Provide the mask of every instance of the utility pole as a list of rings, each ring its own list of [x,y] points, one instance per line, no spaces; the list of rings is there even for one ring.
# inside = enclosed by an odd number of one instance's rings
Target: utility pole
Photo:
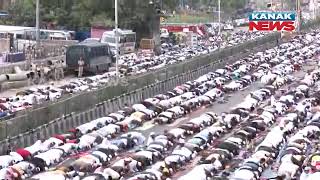
[[[218,0],[218,20],[219,24],[218,29],[219,27],[218,31],[218,35],[220,36],[221,30],[221,0]]]
[[[317,17],[317,8],[318,4],[317,0],[313,0],[313,7],[312,12],[313,10],[313,17],[315,21]]]
[[[116,51],[116,77],[118,81],[119,75],[119,66],[118,68],[119,64],[118,66],[119,56],[119,40],[118,25],[118,0],[115,0],[115,35]]]
[[[36,39],[37,47],[39,47],[40,41],[40,6],[39,8],[40,4],[40,0],[36,0]]]
[[[301,13],[300,4],[300,0],[296,0],[296,8],[297,22],[297,31],[300,32],[301,18]]]
[[[318,7],[318,1],[316,0],[314,0],[314,7],[315,21],[317,19],[318,13],[317,9]]]

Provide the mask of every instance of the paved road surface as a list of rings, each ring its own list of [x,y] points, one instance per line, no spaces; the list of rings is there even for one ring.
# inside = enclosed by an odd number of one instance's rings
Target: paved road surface
[[[257,82],[252,84],[252,85],[241,91],[237,91],[234,93],[229,95],[228,100],[226,103],[220,104],[216,102],[212,107],[206,108],[203,107],[193,112],[185,117],[178,119],[172,123],[171,124],[161,125],[155,125],[151,123],[153,122],[146,122],[143,126],[136,129],[134,129],[142,133],[146,136],[148,136],[151,132],[162,133],[166,129],[170,130],[192,119],[197,117],[206,112],[214,112],[218,114],[223,113],[221,112],[226,112],[231,108],[240,103],[250,92],[255,90],[262,86],[262,84],[258,82]]]
[[[229,95],[227,93],[227,102],[222,104],[215,103],[211,106],[207,108],[203,107],[193,112],[185,117],[175,120],[172,124],[159,125],[155,125],[151,122],[146,122],[140,127],[133,130],[140,132],[148,138],[148,137],[151,132],[162,133],[165,129],[169,130],[179,126],[184,123],[189,121],[190,119],[195,118],[206,112],[214,112],[220,114],[223,112],[227,112],[238,104],[242,102],[247,95],[251,92],[265,86],[258,81],[240,91],[237,91]],[[201,157],[200,155],[199,155],[181,171],[175,174],[172,180],[178,179],[180,177],[186,174],[197,164]],[[111,163],[117,160],[126,156],[130,155],[135,150],[132,150],[121,154],[114,160]],[[295,77],[302,78],[306,72],[301,71],[294,73]],[[223,140],[232,135],[233,132],[238,128],[236,127],[233,131],[229,133],[222,137],[219,141]],[[236,166],[243,160],[243,159],[239,159],[231,163]],[[308,66],[310,67],[305,67],[305,71],[312,68],[312,66]],[[259,139],[263,141],[263,138]]]
[[[228,103],[215,105],[213,108],[205,109],[204,108],[203,112],[210,111],[212,111],[216,113],[220,113],[226,111],[228,111],[237,104],[239,104],[244,98],[247,95],[252,91],[256,90],[263,86],[263,85],[259,83],[255,83],[253,84],[243,91],[239,91],[233,94],[233,95]],[[186,174],[192,169],[196,166],[201,158],[201,152],[197,157],[182,170],[177,173],[170,179],[175,180],[176,180],[180,177]],[[314,66],[306,65],[308,66],[305,66],[303,71],[300,71],[293,74],[296,78],[300,79],[304,77],[306,71],[314,68]],[[229,165],[232,169],[238,167],[239,165],[243,160],[241,157],[235,157],[232,162],[229,163]],[[255,144],[259,144],[264,138],[264,137],[268,132],[269,131],[265,131],[258,135],[258,136],[253,143]],[[229,137],[236,131],[237,127],[234,128],[232,132],[229,133],[220,138],[218,142],[220,142]],[[272,177],[272,174],[268,174],[268,172],[265,173],[267,173],[266,177]],[[194,113],[189,116],[192,117],[196,117],[195,113]],[[281,88],[281,89],[285,89],[289,86]],[[289,87],[291,87],[290,84]]]

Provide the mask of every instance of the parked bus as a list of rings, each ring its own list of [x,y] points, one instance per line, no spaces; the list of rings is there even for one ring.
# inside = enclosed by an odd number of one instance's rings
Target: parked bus
[[[0,37],[8,37],[8,34],[11,34],[15,40],[16,39],[35,40],[36,38],[36,28],[34,27],[13,26],[0,25]],[[60,40],[73,40],[75,32],[73,31],[54,30],[40,29],[40,39]]]
[[[73,40],[74,38],[74,33],[76,32],[71,31],[55,30],[51,30],[41,29],[40,32],[40,39],[55,40]],[[26,33],[33,38],[32,39],[34,38],[36,34],[36,30],[31,30]]]
[[[10,34],[12,35],[14,39],[24,39],[25,37],[26,32],[31,31],[35,28],[31,27],[15,26],[0,25],[0,37],[3,38],[7,38],[9,35]]]
[[[66,57],[66,61],[67,69],[74,72],[79,70],[78,69],[78,62],[80,58],[81,57],[82,57],[85,63],[84,70],[84,72],[96,73],[107,72],[112,63],[112,61],[110,49],[108,45],[98,42],[91,42],[89,43],[81,43],[74,45],[70,46],[67,48]]]
[[[121,54],[123,54],[130,53],[135,51],[136,41],[136,33],[131,30],[124,30],[118,29],[119,37],[119,41],[118,39],[119,45],[119,49]],[[101,43],[105,43],[109,45],[114,55],[115,53],[116,45],[115,34],[115,30],[111,31],[108,31],[104,32],[101,39]]]

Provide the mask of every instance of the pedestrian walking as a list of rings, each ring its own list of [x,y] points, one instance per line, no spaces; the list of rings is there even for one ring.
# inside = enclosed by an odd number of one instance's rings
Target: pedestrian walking
[[[82,77],[83,73],[83,71],[84,61],[82,57],[81,56],[78,62],[78,67],[79,65],[78,70],[78,77]]]

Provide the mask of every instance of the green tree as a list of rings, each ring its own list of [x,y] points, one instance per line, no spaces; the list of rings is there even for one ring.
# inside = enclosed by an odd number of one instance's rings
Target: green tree
[[[209,5],[211,1],[212,0],[189,0],[189,6],[191,6],[191,8],[197,10],[201,9],[201,8]]]
[[[172,11],[176,9],[179,5],[179,0],[162,0],[163,2],[163,8],[166,10]]]
[[[114,0],[40,0],[41,8],[41,17],[42,26],[49,24],[54,24],[60,27],[64,27],[71,30],[77,30],[94,25],[113,26],[114,22]],[[142,37],[149,37],[151,34],[151,29],[155,30],[159,29],[159,17],[156,13],[156,9],[161,5],[156,5],[160,0],[153,0],[155,5],[149,5],[149,0],[119,0],[119,28],[125,28],[132,29],[137,32],[137,37],[138,41]],[[11,18],[4,22],[6,24],[10,24],[28,26],[35,26],[35,0],[17,0],[10,10]],[[162,0],[163,8],[170,11],[175,10],[178,5],[179,0]]]
[[[221,5],[221,9],[223,9],[225,11],[232,12],[239,9],[245,8],[245,7],[248,2],[248,0],[220,0]],[[212,4],[217,7],[218,7],[218,0],[213,0],[215,1],[211,1],[211,5]]]
[[[11,5],[8,11],[11,16],[7,21],[7,23],[12,25],[29,26],[33,26],[35,22],[35,2],[32,0],[25,0],[21,1],[17,1],[12,7]]]
[[[68,28],[75,28],[97,24],[102,25],[110,25],[114,20],[114,0],[40,0],[41,10],[41,22],[46,23],[53,23],[60,26],[64,26]],[[151,15],[145,12],[150,8],[149,5],[149,0],[119,0],[119,19],[120,25],[126,26],[138,23],[139,24],[144,23],[144,20]],[[35,0],[17,0],[15,4],[12,5],[9,11],[12,16],[6,23],[18,25],[29,25],[34,26],[35,22]],[[164,9],[173,10],[178,6],[178,0],[162,0]],[[157,0],[153,1],[157,3]]]

